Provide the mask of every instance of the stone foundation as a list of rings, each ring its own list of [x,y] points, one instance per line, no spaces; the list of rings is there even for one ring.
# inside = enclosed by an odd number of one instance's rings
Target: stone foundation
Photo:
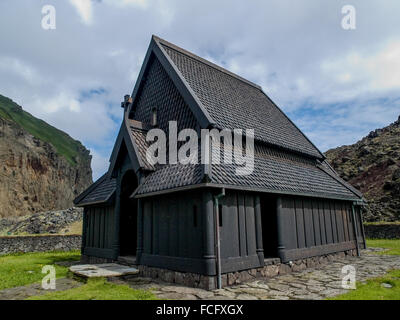
[[[222,286],[224,287],[238,284],[259,278],[269,278],[293,272],[298,272],[311,267],[315,267],[326,264],[338,258],[344,258],[347,256],[356,256],[357,254],[356,249],[337,253],[320,256],[297,260],[290,263],[281,263],[279,259],[266,259],[264,267],[257,268],[235,272],[233,273],[222,274]],[[140,276],[147,277],[181,285],[209,290],[213,290],[217,288],[217,278],[214,276],[207,276],[198,274],[173,271],[170,270],[139,265]]]

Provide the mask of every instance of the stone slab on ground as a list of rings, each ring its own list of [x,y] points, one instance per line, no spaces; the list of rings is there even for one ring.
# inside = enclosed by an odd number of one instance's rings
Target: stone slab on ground
[[[86,278],[107,277],[119,277],[129,275],[134,275],[139,273],[139,270],[135,268],[122,265],[114,263],[108,263],[110,264],[84,265],[78,265],[72,266],[68,269],[75,275]]]

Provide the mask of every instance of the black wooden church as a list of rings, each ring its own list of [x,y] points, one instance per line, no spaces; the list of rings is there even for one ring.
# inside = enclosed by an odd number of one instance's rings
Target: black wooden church
[[[291,265],[292,261],[342,252],[359,250],[365,243],[361,214],[363,201],[362,195],[339,177],[326,161],[324,156],[312,143],[257,85],[172,44],[153,36],[132,95],[125,97],[123,121],[110,160],[109,171],[74,200],[76,205],[84,208],[82,254],[86,261],[94,262],[119,260],[132,261],[144,270],[152,270],[153,274],[169,271],[211,279],[233,272],[263,268],[268,258],[280,258],[281,262]],[[202,128],[254,129],[254,172],[247,176],[236,176],[234,165],[218,164],[162,164],[152,165],[146,161],[146,133],[155,126],[167,132],[170,120],[177,121],[178,129],[191,128],[198,131]]]

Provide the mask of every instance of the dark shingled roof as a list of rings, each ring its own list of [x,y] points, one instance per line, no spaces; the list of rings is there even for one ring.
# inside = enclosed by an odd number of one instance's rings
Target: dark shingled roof
[[[137,121],[130,121],[129,124],[130,131],[130,135],[134,142],[137,148],[139,155],[138,155],[142,161],[144,168],[151,171],[155,170],[155,167],[147,161],[146,154],[146,152],[150,144],[146,140],[146,135],[148,131],[149,130],[139,128],[133,124]]]
[[[139,187],[135,193],[139,195],[161,191],[182,187],[194,185],[201,183],[202,177],[202,165],[188,165],[176,164],[174,165],[168,165],[160,166],[155,172],[151,173],[147,176],[145,180]]]
[[[325,158],[322,154],[279,108],[273,103],[260,87],[213,64],[163,40],[159,40],[162,46],[194,92],[218,127],[232,129],[255,129],[255,138],[267,143],[316,157]]]
[[[110,200],[114,193],[116,189],[116,179],[110,179],[106,173],[94,183],[78,197],[74,201],[75,205],[79,206],[83,206],[97,204],[101,204],[106,202]]]
[[[212,164],[212,182],[216,184],[221,184],[227,186],[239,186],[248,189],[280,193],[296,194],[339,199],[356,199],[357,197],[350,189],[350,188],[337,180],[317,166],[317,160],[312,161],[307,159],[302,159],[282,151],[274,150],[264,145],[256,144],[255,152],[254,171],[249,175],[243,176],[239,176],[235,174],[236,165],[216,164]]]

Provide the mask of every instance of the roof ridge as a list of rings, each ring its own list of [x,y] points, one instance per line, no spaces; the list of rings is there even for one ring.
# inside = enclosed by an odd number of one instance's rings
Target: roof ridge
[[[193,53],[174,44],[165,40],[154,35],[153,34],[153,39],[161,44],[181,53],[189,57],[207,65],[217,70],[237,79],[259,90],[262,90],[261,86],[242,77],[222,67],[203,58]]]

